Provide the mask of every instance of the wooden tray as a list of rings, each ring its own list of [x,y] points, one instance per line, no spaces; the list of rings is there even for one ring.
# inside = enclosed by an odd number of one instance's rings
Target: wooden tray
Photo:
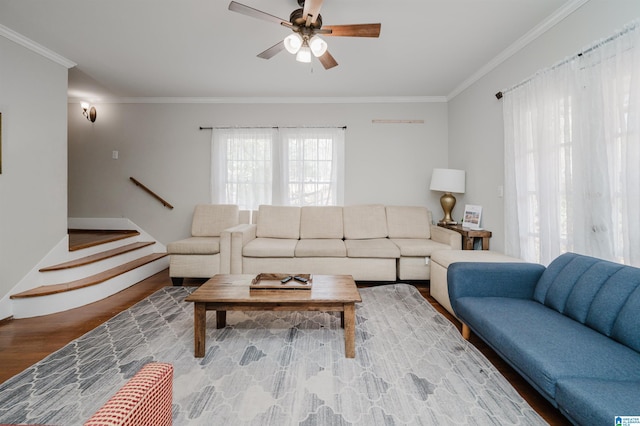
[[[260,273],[252,281],[249,289],[290,290],[311,290],[312,286],[312,275],[309,274]],[[308,279],[307,283],[303,283],[293,279],[283,284],[281,280],[290,276],[296,276]]]

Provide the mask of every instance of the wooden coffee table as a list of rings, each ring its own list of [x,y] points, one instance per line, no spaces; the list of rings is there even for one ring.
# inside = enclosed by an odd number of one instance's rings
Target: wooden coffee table
[[[194,302],[194,357],[204,357],[206,346],[206,311],[216,310],[216,328],[224,328],[226,324],[226,311],[233,311],[337,311],[341,312],[341,325],[344,330],[346,358],[355,358],[355,303],[361,302],[360,294],[351,275],[313,275],[313,282],[311,290],[282,290],[250,289],[251,280],[257,275],[218,274],[206,282],[184,300],[188,302]]]

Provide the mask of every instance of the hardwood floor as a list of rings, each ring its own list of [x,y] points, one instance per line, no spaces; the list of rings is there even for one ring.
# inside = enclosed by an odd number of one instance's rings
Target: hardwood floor
[[[83,307],[44,317],[14,320],[0,321],[0,383],[19,373],[28,367],[82,335],[161,288],[172,284],[167,269],[121,292],[101,301]],[[569,423],[564,416],[536,391],[477,337],[473,334],[470,340],[497,368],[532,407],[551,425],[565,425]],[[423,296],[441,313],[460,329],[460,323],[443,308],[430,296],[428,283],[413,283]],[[185,279],[184,285],[199,285],[204,281]]]
[[[469,341],[482,352],[485,357],[491,362],[538,414],[544,418],[551,426],[563,426],[571,424],[562,413],[542,396],[524,379],[510,366],[504,361],[482,340],[472,333]],[[419,284],[413,283],[420,292],[431,304],[436,310],[452,322],[461,331],[461,323],[454,317],[433,298],[430,296],[428,284]]]

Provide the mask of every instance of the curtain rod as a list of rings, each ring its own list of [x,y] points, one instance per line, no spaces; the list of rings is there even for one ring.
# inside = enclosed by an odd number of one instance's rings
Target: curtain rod
[[[544,70],[540,71],[543,72],[553,70],[584,55],[589,53],[618,38],[637,28],[640,24],[640,20],[630,24],[622,30],[605,39],[602,41],[598,42],[575,55],[569,57]],[[507,89],[500,91],[495,94],[495,96],[499,101],[503,96],[503,95],[526,84],[535,78],[541,72],[539,72],[527,79]]]
[[[206,126],[200,126],[199,130],[227,129],[268,129],[291,128],[319,128],[342,129],[346,129],[348,126],[210,126],[204,127]]]

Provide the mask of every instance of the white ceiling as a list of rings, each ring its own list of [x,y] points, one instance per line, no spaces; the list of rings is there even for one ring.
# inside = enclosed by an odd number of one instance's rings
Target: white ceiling
[[[98,101],[108,98],[175,97],[179,98],[342,97],[450,97],[481,69],[538,29],[585,1],[569,0],[325,0],[321,12],[325,25],[382,22],[381,38],[325,37],[331,53],[340,65],[326,71],[315,58],[311,65],[296,62],[294,56],[284,51],[268,61],[255,56],[284,38],[291,30],[276,24],[228,11],[229,0],[0,0],[0,24],[77,64],[69,73],[69,97]],[[239,2],[287,20],[291,11],[298,8],[296,0],[239,0]]]

